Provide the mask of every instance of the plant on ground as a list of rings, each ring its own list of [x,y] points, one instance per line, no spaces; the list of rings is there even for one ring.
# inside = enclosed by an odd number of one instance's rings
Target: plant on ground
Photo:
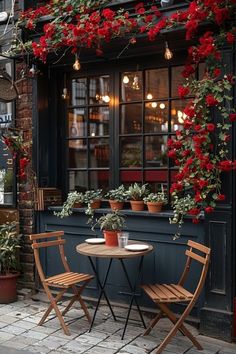
[[[20,247],[20,241],[21,237],[17,232],[17,227],[16,229],[17,223],[15,222],[10,222],[12,223],[8,223],[0,225],[0,274],[7,274],[18,269],[19,265],[17,253]]]

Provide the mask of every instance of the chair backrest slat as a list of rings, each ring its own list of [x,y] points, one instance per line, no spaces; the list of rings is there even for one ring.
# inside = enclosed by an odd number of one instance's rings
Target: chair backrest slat
[[[48,241],[37,243],[36,242],[32,244],[32,248],[34,249],[38,249],[44,247],[58,246],[61,245],[65,244],[66,241],[63,239],[59,240]]]
[[[30,240],[38,240],[47,238],[58,237],[64,236],[64,231],[54,231],[52,232],[47,232],[38,234],[34,234],[30,235]]]
[[[206,258],[203,257],[189,250],[186,250],[185,254],[189,257],[190,257],[201,263],[205,265],[207,261]]]
[[[46,233],[34,234],[30,235],[30,240],[32,240],[33,241],[31,247],[33,247],[36,264],[41,281],[44,282],[45,278],[44,272],[42,267],[39,253],[39,249],[48,247],[57,246],[58,246],[59,251],[61,260],[63,265],[65,269],[65,271],[70,271],[70,269],[65,256],[64,249],[64,245],[66,242],[66,240],[62,238],[64,235],[64,231],[53,231],[51,232]],[[54,240],[51,239],[54,238]]]
[[[201,244],[195,242],[191,240],[188,240],[188,244],[187,242],[188,246],[189,246],[198,250],[206,254],[210,254],[210,249],[207,247]]]

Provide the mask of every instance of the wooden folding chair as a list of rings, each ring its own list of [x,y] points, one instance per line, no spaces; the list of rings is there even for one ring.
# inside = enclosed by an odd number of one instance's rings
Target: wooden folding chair
[[[155,284],[141,285],[146,294],[160,307],[160,311],[157,315],[151,322],[147,329],[145,330],[144,335],[149,334],[152,329],[162,317],[167,316],[174,325],[174,326],[157,349],[156,354],[161,353],[178,330],[184,335],[186,335],[199,350],[203,349],[199,342],[197,340],[184,325],[184,321],[189,314],[197,300],[200,294],[204,284],[209,266],[210,256],[210,249],[203,245],[189,240],[187,244],[191,247],[185,252],[187,259],[183,273],[178,283],[179,284]],[[192,260],[194,260],[201,263],[202,269],[197,287],[193,294],[186,289],[183,286],[187,278]],[[179,319],[177,319],[173,312],[169,308],[169,304],[180,302],[185,302],[189,303],[188,305]]]
[[[78,300],[90,324],[91,322],[91,318],[84,302],[81,297],[81,294],[87,283],[94,277],[88,274],[71,272],[65,256],[64,245],[66,241],[61,237],[65,236],[63,231],[56,231],[54,232],[43,233],[30,235],[30,240],[33,240],[32,246],[34,253],[35,260],[40,279],[45,290],[47,296],[50,301],[50,305],[44,314],[38,325],[42,325],[53,309],[57,316],[65,334],[70,335],[69,331],[62,316],[68,312],[74,302]],[[39,249],[45,247],[50,247],[53,246],[58,246],[61,259],[65,272],[46,278],[40,261]],[[60,311],[57,304],[62,298],[64,294],[69,288],[72,288],[74,295],[62,313]],[[55,297],[53,295],[50,289],[51,287],[61,289]],[[79,288],[75,285],[82,282],[82,284]]]

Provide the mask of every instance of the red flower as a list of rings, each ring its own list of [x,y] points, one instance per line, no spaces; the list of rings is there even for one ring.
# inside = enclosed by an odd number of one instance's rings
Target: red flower
[[[107,8],[102,11],[102,15],[107,19],[109,20],[113,20],[114,16],[115,16],[115,12],[111,10],[108,8]]]
[[[207,129],[209,132],[213,132],[215,129],[215,124],[211,123],[207,124]]]
[[[190,65],[185,65],[185,67],[182,73],[182,76],[185,78],[187,78],[192,75],[195,71],[195,69]]]
[[[220,8],[215,7],[214,11],[215,15],[215,18],[218,25],[221,25],[229,16],[229,12],[227,8],[223,8],[219,9]]]
[[[209,206],[205,208],[205,212],[208,213],[210,213],[214,211],[214,208]]]
[[[193,224],[197,224],[201,222],[200,221],[198,218],[193,218],[192,221]]]
[[[211,94],[208,94],[206,97],[206,102],[208,107],[209,105],[209,107],[217,105],[219,103],[217,99]]]
[[[236,113],[231,113],[230,115],[229,113],[229,118],[231,122],[235,122],[236,120]]]
[[[189,210],[188,213],[188,214],[193,215],[198,215],[200,213],[200,209],[197,208],[193,208]]]
[[[176,154],[175,150],[171,150],[168,152],[168,156],[173,159],[175,159],[176,158]]]
[[[213,72],[213,75],[216,77],[220,76],[221,72],[221,71],[219,68],[215,68]]]
[[[224,194],[220,194],[217,196],[217,200],[222,201],[226,200],[225,199],[225,195]]]
[[[178,93],[180,98],[183,98],[189,94],[189,89],[188,87],[180,86],[178,88]]]
[[[226,39],[229,44],[233,44],[235,41],[235,35],[233,33],[229,32],[226,34]]]

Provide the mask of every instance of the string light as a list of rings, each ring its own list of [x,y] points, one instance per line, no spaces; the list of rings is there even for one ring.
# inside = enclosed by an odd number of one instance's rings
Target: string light
[[[169,48],[167,40],[165,43],[165,51],[164,56],[166,60],[171,60],[173,57],[173,53]]]
[[[123,79],[123,83],[126,84],[130,83],[128,82],[130,81],[128,76],[126,75],[124,75]]]
[[[77,71],[79,71],[81,68],[81,66],[78,56],[77,52],[75,55],[75,61],[73,65],[73,69]]]
[[[146,97],[147,97],[148,100],[152,100],[153,99],[153,95],[150,93],[148,93]]]
[[[135,74],[132,85],[132,88],[135,90],[140,90],[139,81],[139,79],[137,75]]]

